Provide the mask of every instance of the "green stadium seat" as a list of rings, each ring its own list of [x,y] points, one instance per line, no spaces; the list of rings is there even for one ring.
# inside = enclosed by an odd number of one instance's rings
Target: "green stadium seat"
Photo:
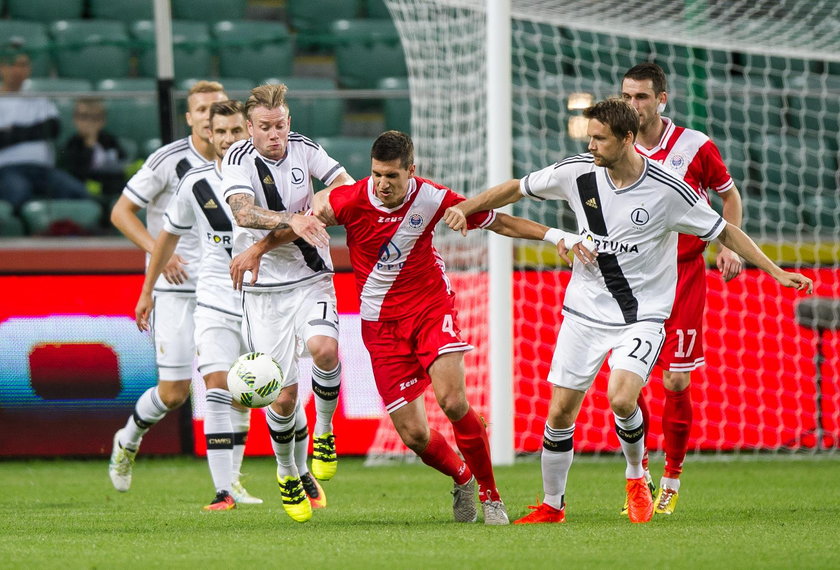
[[[256,82],[246,78],[238,77],[222,77],[214,79],[223,85],[227,94],[230,98],[245,101],[250,90],[258,84]],[[176,84],[179,90],[188,91],[195,83],[201,80],[200,78],[188,78],[180,81]],[[186,110],[184,101],[184,110]]]
[[[147,139],[160,136],[158,104],[155,80],[150,78],[123,78],[102,80],[97,85],[97,90],[110,93],[121,92],[142,92],[141,95],[123,98],[108,98],[105,102],[108,115],[106,129],[116,136],[134,141],[136,150]]]
[[[216,23],[212,28],[213,34],[218,43],[219,63],[219,74],[223,77],[246,77],[256,82],[268,74],[283,76],[291,75],[293,70],[294,48],[292,39],[285,25],[279,22],[257,21],[239,21],[227,20]]]
[[[51,24],[50,31],[56,51],[55,59],[58,75],[62,77],[82,78],[94,81],[107,78],[127,77],[130,70],[130,52],[128,48],[129,40],[124,24],[118,21],[96,20],[61,20]]]
[[[808,137],[822,137],[840,132],[840,77],[812,74],[802,74],[789,80],[787,92],[787,123],[791,128],[804,131]]]
[[[312,77],[290,77],[282,79],[273,77],[264,79],[261,83],[274,84],[283,82],[288,88],[287,99],[292,118],[292,130],[317,140],[321,137],[331,137],[341,135],[344,111],[344,101],[338,95],[335,83],[332,79]],[[299,93],[308,91],[334,92],[336,97],[317,97]]]
[[[208,25],[203,22],[197,22],[174,20],[172,26],[174,73],[176,80],[184,79],[192,77],[200,77],[204,78],[213,76],[213,64],[210,46],[211,40]],[[155,29],[153,21],[145,20],[133,23],[130,27],[131,34],[140,46],[138,54],[138,75],[145,77],[157,77],[157,67],[155,41]]]
[[[390,20],[339,20],[332,23],[331,30],[335,43],[335,52],[338,81],[341,87],[353,89],[373,89],[380,78],[407,76],[407,69],[399,35],[395,26]]]
[[[779,93],[747,77],[732,76],[724,80],[712,79],[706,82],[706,107],[707,125],[705,131],[717,141],[727,137],[732,137],[743,142],[756,141],[769,134],[779,134],[784,127],[783,112],[783,98]]]
[[[29,55],[32,67],[31,72],[31,77],[42,77],[47,76],[51,73],[50,41],[45,24],[38,22],[0,20],[0,45],[7,46],[11,44],[20,44],[22,49]]]
[[[364,10],[364,14],[367,18],[378,19],[391,18],[390,12],[388,10],[385,0],[363,0]]]
[[[162,146],[162,141],[159,137],[155,137],[147,140],[142,143],[139,148],[139,156],[144,159],[146,158]]]
[[[224,20],[239,20],[244,19],[248,0],[171,0],[172,16],[175,19],[198,21],[212,23]]]
[[[47,22],[70,19],[79,19],[83,17],[84,7],[84,0],[6,0],[10,20],[23,20]]]
[[[373,140],[367,137],[324,137],[317,141],[326,151],[330,156],[342,164],[350,175],[357,180],[370,176],[371,164],[370,151]]]
[[[409,96],[396,98],[387,98],[383,99],[384,125],[385,129],[390,129],[397,130],[411,134],[411,105]],[[408,77],[387,77],[379,80],[377,88],[383,91],[407,91],[409,88]]]
[[[286,0],[288,20],[292,28],[297,34],[297,41],[302,49],[318,49],[331,48],[330,28],[332,21],[340,19],[352,19],[358,17],[358,6],[355,1],[343,0],[320,0],[316,2],[309,0]]]
[[[86,231],[92,233],[99,233],[103,212],[103,208],[100,203],[92,199],[71,200],[55,199],[46,199],[42,200],[32,200],[24,204],[21,209],[21,214],[30,234],[41,234],[47,231],[54,222],[68,220],[73,222]]]
[[[650,59],[650,52],[647,42],[622,36],[577,30],[563,29],[565,42],[563,50],[572,60],[572,75],[611,82],[615,87],[613,93],[617,93],[624,72],[635,65]]]
[[[23,222],[14,213],[12,204],[4,200],[0,200],[0,237],[16,237],[25,235],[25,230]]]
[[[95,19],[116,20],[121,21],[127,24],[140,20],[154,20],[153,0],[121,0],[117,2],[113,0],[89,0],[91,17]]]

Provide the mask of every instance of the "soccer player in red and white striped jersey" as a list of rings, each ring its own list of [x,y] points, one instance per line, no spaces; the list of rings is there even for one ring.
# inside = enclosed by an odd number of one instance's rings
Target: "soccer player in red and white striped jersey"
[[[694,235],[678,234],[678,281],[672,314],[665,324],[666,339],[658,361],[663,370],[665,401],[662,418],[666,464],[656,496],[655,509],[658,514],[672,514],[676,506],[680,487],[680,476],[687,451],[693,417],[690,390],[690,373],[704,364],[703,343],[703,315],[706,293],[704,249],[707,244]],[[624,74],[621,96],[636,109],[640,117],[640,126],[635,145],[637,152],[664,165],[676,173],[708,202],[711,190],[723,200],[722,217],[730,224],[740,226],[742,219],[741,197],[714,142],[702,132],[677,125],[661,115],[668,100],[668,88],[665,73],[658,65],[648,62],[633,67]],[[744,266],[739,256],[722,245],[717,257],[717,266],[725,280],[734,279]],[[640,395],[639,403],[648,419],[644,396]]]
[[[509,524],[507,512],[496,487],[484,421],[466,399],[463,353],[472,348],[460,335],[452,290],[442,260],[432,243],[435,227],[447,209],[465,199],[450,189],[414,175],[413,144],[408,134],[389,130],[378,137],[372,147],[372,175],[354,184],[333,189],[321,208],[316,200],[315,212],[324,222],[345,225],[350,258],[361,300],[362,336],[370,355],[376,384],[387,410],[402,441],[428,465],[454,478],[453,509],[456,522],[473,522],[477,519],[474,491],[476,481],[486,524]],[[491,211],[478,211],[466,219],[467,227],[488,229],[505,236],[542,240],[549,230],[545,225]],[[462,460],[439,433],[428,426],[422,394],[431,383],[439,404],[452,425]]]

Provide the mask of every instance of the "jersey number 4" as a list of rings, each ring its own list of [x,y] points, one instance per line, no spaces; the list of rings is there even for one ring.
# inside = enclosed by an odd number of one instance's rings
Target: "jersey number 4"
[[[442,331],[454,337],[458,337],[454,329],[454,321],[452,315],[446,314],[443,319],[442,327]]]

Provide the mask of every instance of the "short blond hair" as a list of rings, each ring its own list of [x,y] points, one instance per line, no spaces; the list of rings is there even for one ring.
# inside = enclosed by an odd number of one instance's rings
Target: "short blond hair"
[[[245,104],[245,108],[246,116],[250,119],[251,113],[254,108],[261,106],[267,109],[273,109],[281,107],[285,108],[288,113],[289,109],[285,97],[288,87],[284,84],[268,84],[257,86],[251,90],[250,95]]]
[[[189,102],[192,95],[200,93],[221,93],[225,94],[225,90],[223,85],[217,81],[199,80],[189,89],[187,96],[187,106],[189,111]]]

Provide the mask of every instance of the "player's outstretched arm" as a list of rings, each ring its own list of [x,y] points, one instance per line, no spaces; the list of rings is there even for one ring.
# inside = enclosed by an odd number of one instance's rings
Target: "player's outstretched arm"
[[[146,331],[150,329],[149,320],[154,304],[152,296],[155,283],[171,259],[177,246],[180,236],[161,230],[155,242],[139,298],[135,308],[136,323],[139,330]]]
[[[749,263],[765,271],[785,287],[792,287],[800,291],[804,291],[810,295],[813,291],[813,281],[801,274],[785,271],[766,256],[750,237],[737,227],[727,223],[724,229],[718,237],[722,244],[741,256]]]
[[[242,227],[257,229],[275,230],[290,229],[309,244],[318,247],[326,247],[329,243],[329,236],[326,231],[324,223],[312,216],[307,216],[286,212],[278,212],[256,206],[253,196],[244,193],[231,195],[228,200],[236,224]]]
[[[466,218],[475,212],[494,209],[518,201],[522,196],[519,190],[519,179],[512,179],[508,181],[493,187],[446,210],[443,217],[444,222],[454,231],[460,231],[463,236],[467,234],[468,225]]]
[[[342,186],[354,184],[355,180],[350,175],[345,172],[337,176],[335,180],[328,186],[314,195],[312,204],[311,213],[327,225],[338,225],[334,212],[329,201],[329,196],[333,189]]]

